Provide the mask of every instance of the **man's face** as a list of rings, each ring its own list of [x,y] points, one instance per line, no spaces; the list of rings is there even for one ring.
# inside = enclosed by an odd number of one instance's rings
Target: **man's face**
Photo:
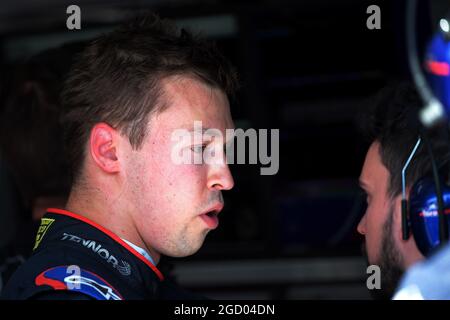
[[[148,132],[142,147],[138,150],[131,150],[126,157],[127,192],[135,226],[144,242],[152,254],[162,254],[174,257],[188,256],[196,252],[201,246],[208,232],[217,227],[218,218],[208,212],[221,210],[223,203],[221,191],[231,189],[234,183],[223,153],[225,140],[208,139],[198,146],[193,140],[183,146],[183,151],[193,155],[220,142],[218,149],[222,150],[220,163],[208,164],[177,164],[171,157],[172,151],[176,143],[172,136],[173,132],[178,129],[193,130],[195,121],[202,121],[202,129],[215,128],[221,131],[224,137],[226,128],[234,128],[226,95],[219,89],[212,88],[196,80],[186,77],[170,77],[163,81],[164,98],[167,102],[167,109],[152,116],[148,124]]]
[[[368,263],[372,265],[379,265],[381,272],[381,292],[375,292],[377,297],[389,298],[395,289],[400,278],[404,270],[403,256],[397,244],[394,234],[397,226],[396,219],[399,216],[398,207],[395,200],[388,196],[389,172],[382,163],[379,150],[380,146],[378,142],[374,142],[368,150],[360,178],[360,184],[367,196],[367,209],[358,226],[358,232],[365,236],[365,244]]]

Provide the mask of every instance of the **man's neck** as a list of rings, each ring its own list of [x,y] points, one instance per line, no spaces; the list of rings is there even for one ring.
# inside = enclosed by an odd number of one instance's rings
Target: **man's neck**
[[[108,203],[112,203],[113,201],[104,197],[96,192],[89,192],[88,196],[73,189],[67,202],[66,209],[74,213],[81,215],[111,231],[119,237],[127,240],[149,252],[155,264],[159,264],[160,255],[151,248],[147,247],[139,233],[130,215],[128,214],[127,209],[121,208],[115,202],[113,206],[108,205]]]

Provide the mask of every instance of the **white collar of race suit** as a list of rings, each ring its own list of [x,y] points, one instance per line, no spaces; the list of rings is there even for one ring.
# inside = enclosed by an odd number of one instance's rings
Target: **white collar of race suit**
[[[127,240],[122,238],[123,241],[125,242],[135,250],[139,253],[151,263],[156,266],[156,265],[154,262],[154,261],[148,252],[144,249],[138,246]]]

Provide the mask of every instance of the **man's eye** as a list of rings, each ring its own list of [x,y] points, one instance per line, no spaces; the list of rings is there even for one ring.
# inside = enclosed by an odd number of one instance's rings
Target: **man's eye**
[[[360,197],[366,201],[366,203],[369,203],[370,199],[370,197],[368,193],[363,189],[361,188],[359,191],[359,193]]]
[[[207,147],[204,143],[203,145],[197,145],[191,146],[191,150],[196,153],[203,153],[203,152],[206,148]]]
[[[367,205],[368,204],[369,204],[371,200],[371,196],[370,195],[366,193],[366,197],[365,197]]]

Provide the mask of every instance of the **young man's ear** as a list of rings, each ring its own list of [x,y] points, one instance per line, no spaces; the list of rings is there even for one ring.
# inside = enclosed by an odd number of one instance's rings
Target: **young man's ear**
[[[105,123],[98,123],[92,128],[90,136],[90,153],[94,161],[100,169],[108,173],[114,173],[119,171],[119,164],[116,147],[117,146],[118,138],[119,133],[112,127]]]

